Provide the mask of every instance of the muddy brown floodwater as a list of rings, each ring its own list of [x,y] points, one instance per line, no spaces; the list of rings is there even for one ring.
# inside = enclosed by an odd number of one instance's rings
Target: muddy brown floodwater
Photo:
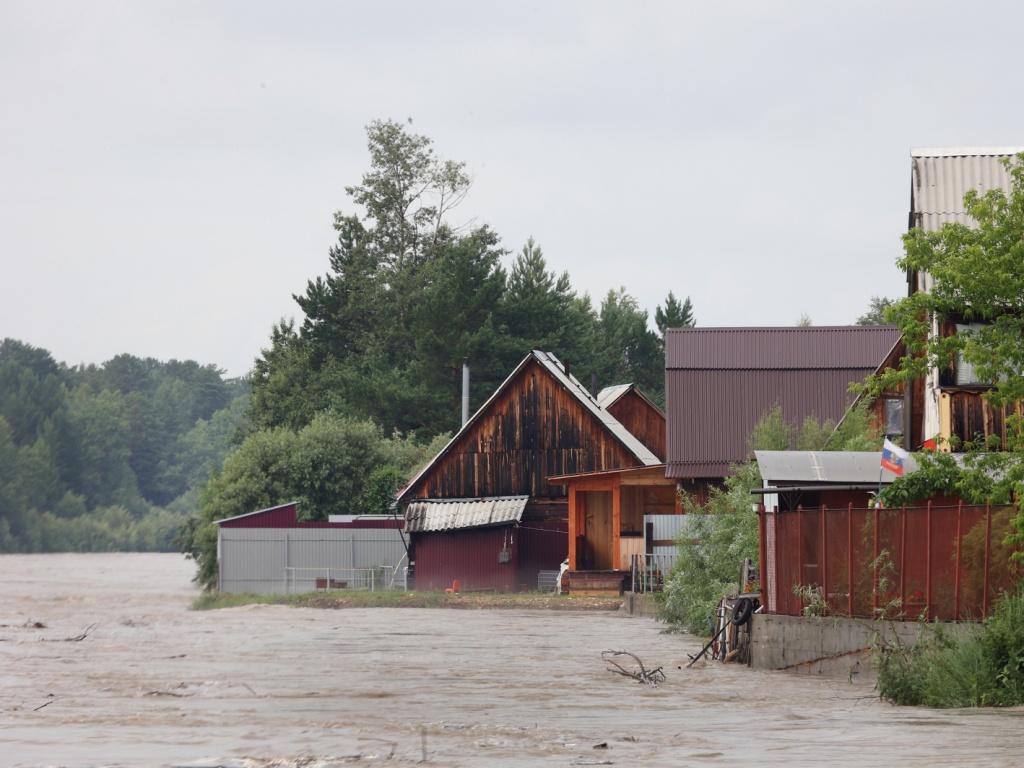
[[[0,762],[4,765],[115,766],[325,766],[369,763],[450,766],[594,765],[647,766],[758,765],[901,766],[1024,765],[1024,711],[938,711],[891,707],[872,697],[871,686],[723,666],[679,670],[699,644],[693,637],[662,634],[656,622],[604,613],[564,613],[511,610],[369,609],[327,610],[261,606],[204,612],[190,611],[192,565],[174,554],[0,556]],[[602,649],[627,649],[668,671],[667,683],[650,689],[605,671],[599,656]]]

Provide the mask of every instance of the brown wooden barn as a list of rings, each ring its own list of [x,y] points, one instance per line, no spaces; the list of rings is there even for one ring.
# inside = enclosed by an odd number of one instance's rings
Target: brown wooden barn
[[[397,503],[404,509],[416,587],[420,589],[449,588],[456,579],[464,590],[507,590],[536,589],[539,571],[557,571],[568,552],[568,501],[564,487],[547,478],[578,473],[660,465],[659,457],[599,403],[553,354],[533,350],[449,442],[398,495]]]

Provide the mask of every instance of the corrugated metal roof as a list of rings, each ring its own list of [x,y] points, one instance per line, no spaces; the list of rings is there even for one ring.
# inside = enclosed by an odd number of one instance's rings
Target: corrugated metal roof
[[[771,485],[781,482],[804,482],[849,484],[869,484],[879,483],[881,452],[825,451],[754,451],[761,476],[766,484]],[[883,483],[891,483],[896,476],[885,469],[881,475]],[[912,456],[906,463],[906,472],[914,472],[918,467]]]
[[[667,424],[667,478],[714,478],[727,476],[730,466],[748,458],[748,439],[753,428],[767,411],[779,404],[786,420],[799,425],[806,417],[839,422],[853,399],[848,386],[872,374],[900,337],[897,328],[889,326],[866,327],[846,326],[813,328],[719,328],[670,331],[667,335],[666,403],[669,416]]]
[[[954,147],[950,148],[920,148],[911,150],[912,166],[912,187],[910,227],[918,226],[927,231],[936,231],[947,223],[956,222],[971,226],[974,222],[964,213],[963,198],[967,191],[973,189],[983,192],[992,189],[1001,189],[1008,193],[1010,189],[1010,178],[1002,160],[1024,151],[1024,147],[995,147],[983,148]]]
[[[598,394],[596,399],[599,405],[603,408],[607,408],[628,392],[633,385],[631,383],[615,385],[603,388]]]
[[[651,466],[663,463],[646,446],[612,415],[606,411],[582,384],[573,376],[565,371],[564,365],[551,353],[534,350],[533,354],[544,367],[548,370],[572,392],[576,395],[579,402],[595,416],[644,466]]]
[[[432,499],[414,500],[407,506],[405,531],[411,533],[476,528],[515,523],[521,521],[529,496],[517,496],[495,497],[472,499]]]
[[[565,372],[564,365],[552,354],[533,349],[516,367],[502,383],[458,431],[446,445],[396,494],[396,499],[399,504],[414,490],[421,479],[430,471],[440,458],[446,454],[473,425],[514,378],[531,360],[535,360],[547,370],[588,410],[595,415],[637,460],[646,466],[662,463],[656,456],[619,422],[599,405],[591,393],[573,376]]]
[[[672,329],[666,332],[666,367],[669,371],[681,369],[749,370],[838,369],[874,369],[901,336],[896,326],[812,326],[808,327],[733,327]]]

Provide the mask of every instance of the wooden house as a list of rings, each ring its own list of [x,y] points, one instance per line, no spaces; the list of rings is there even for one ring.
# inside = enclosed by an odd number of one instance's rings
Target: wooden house
[[[979,380],[972,366],[960,359],[946,369],[933,368],[908,394],[908,430],[913,439],[906,444],[911,448],[919,448],[924,440],[936,439],[942,450],[956,450],[966,443],[1006,446],[1006,418],[1011,412],[1022,413],[1021,403],[1011,407],[994,408],[982,396],[992,388],[990,383]],[[909,227],[934,232],[949,223],[973,224],[963,206],[964,195],[968,190],[986,191],[998,188],[1009,194],[1012,180],[1002,162],[1024,151],[1023,147],[971,148],[956,147],[917,149],[911,151],[912,175]],[[968,318],[952,316],[933,320],[932,335],[947,337],[959,333],[969,333],[978,327]],[[930,291],[935,281],[929,273],[911,271],[907,276],[909,293]]]
[[[400,492],[397,501],[404,510],[415,583],[418,589],[449,588],[457,579],[462,589],[513,590],[536,588],[539,571],[557,571],[569,551],[569,502],[564,485],[548,480],[554,476],[660,465],[657,455],[600,404],[554,355],[533,350],[449,442]],[[610,520],[612,509],[603,511]]]

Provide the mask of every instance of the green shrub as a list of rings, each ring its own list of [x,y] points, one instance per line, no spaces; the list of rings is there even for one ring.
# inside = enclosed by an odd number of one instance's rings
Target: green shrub
[[[949,708],[989,706],[1016,706],[1024,704],[1024,588],[1015,594],[1003,597],[997,604],[994,615],[983,625],[979,633],[960,638],[950,637],[938,624],[923,627],[917,643],[911,647],[896,640],[876,643],[875,662],[878,673],[878,690],[881,697],[896,704]]]
[[[741,565],[746,557],[756,561],[758,556],[758,519],[752,508],[751,489],[761,482],[756,464],[749,463],[736,468],[734,474],[726,479],[724,487],[712,489],[707,504],[699,508],[684,498],[689,524],[678,540],[679,554],[675,567],[666,582],[660,617],[672,626],[696,634],[708,634],[708,619],[724,594],[737,591]]]
[[[922,627],[916,644],[906,645],[897,638],[888,641],[876,638],[874,646],[874,660],[878,676],[877,687],[880,697],[898,705],[921,705],[923,698],[924,679],[929,665],[929,658],[947,647],[949,642],[940,628]]]

